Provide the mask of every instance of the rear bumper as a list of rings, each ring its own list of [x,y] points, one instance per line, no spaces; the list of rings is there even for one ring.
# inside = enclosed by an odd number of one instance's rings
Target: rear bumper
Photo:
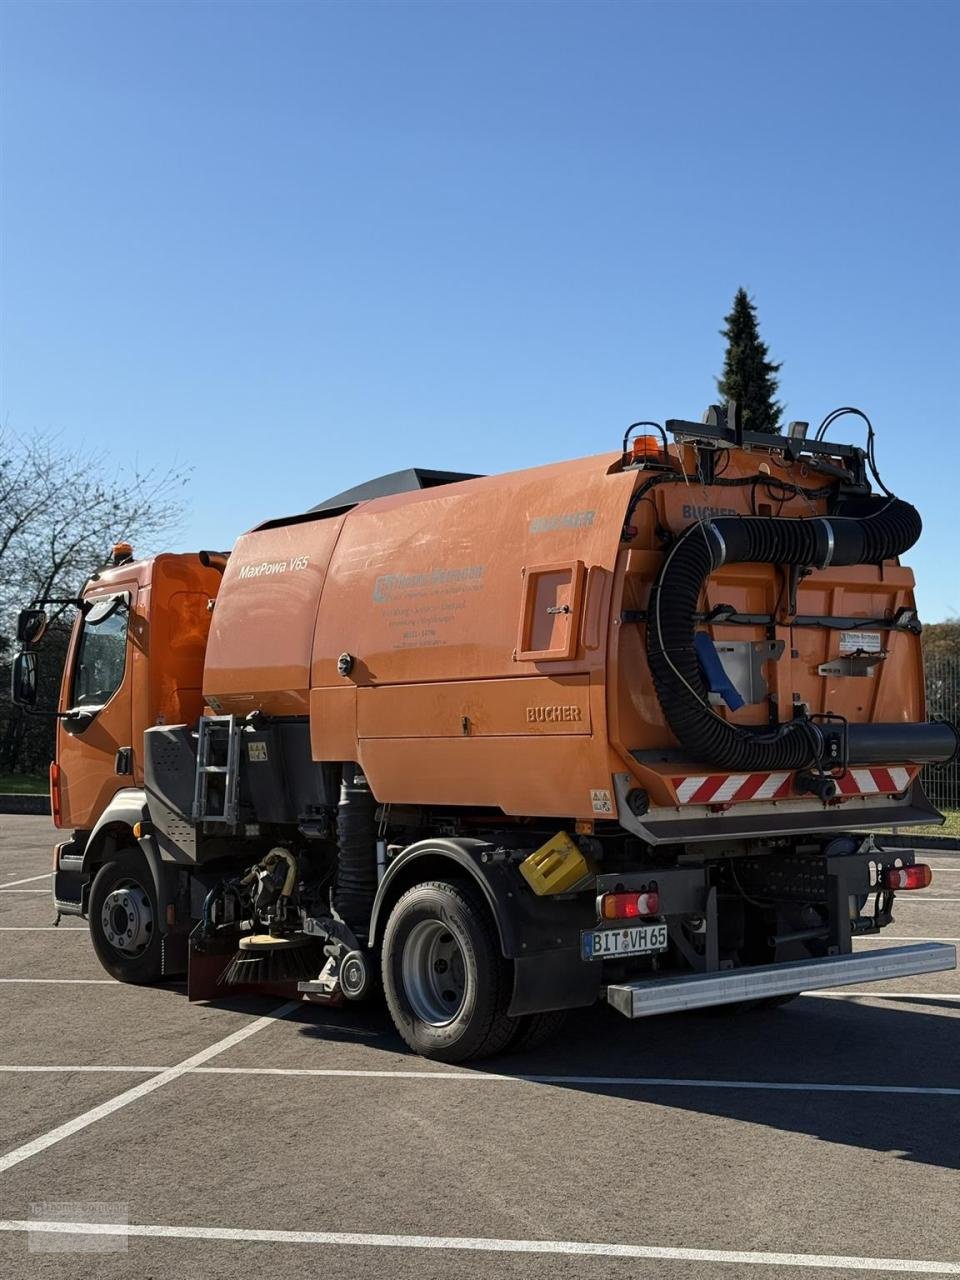
[[[875,981],[891,980],[917,974],[949,970],[957,968],[956,946],[939,943],[922,943],[881,950],[709,973],[697,973],[687,976],[644,979],[607,986],[607,1000],[616,1009],[630,1019],[652,1015]]]
[[[620,826],[649,844],[688,843],[717,839],[728,840],[746,838],[762,840],[782,836],[845,834],[852,830],[916,824],[942,824],[943,816],[928,800],[920,783],[915,780],[904,796],[869,794],[843,796],[826,804],[814,798],[790,798],[772,801],[736,803],[730,806],[713,803],[652,807],[646,813],[635,816],[626,798],[638,782],[631,774],[615,774],[614,778]]]

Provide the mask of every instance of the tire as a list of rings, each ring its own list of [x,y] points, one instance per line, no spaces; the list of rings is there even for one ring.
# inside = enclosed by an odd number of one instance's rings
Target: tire
[[[510,1052],[525,1052],[538,1048],[557,1035],[567,1020],[567,1010],[559,1010],[541,1013],[524,1015],[514,1020],[515,1024],[511,1038],[506,1047]]]
[[[431,1060],[455,1064],[503,1051],[515,1030],[516,1021],[506,1015],[511,989],[509,966],[501,954],[496,930],[486,905],[469,883],[433,881],[420,884],[406,892],[394,906],[385,928],[382,947],[382,977],[387,1006],[397,1031],[412,1050]]]
[[[138,849],[120,849],[98,870],[91,888],[88,911],[88,922],[93,948],[103,968],[118,981],[135,984],[151,984],[160,979],[162,972],[162,943],[157,896],[151,871]]]

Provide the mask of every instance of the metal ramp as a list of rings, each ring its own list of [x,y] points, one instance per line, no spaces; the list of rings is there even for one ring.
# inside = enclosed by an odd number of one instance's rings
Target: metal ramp
[[[195,821],[207,823],[219,823],[232,826],[237,823],[237,805],[240,726],[234,715],[202,716],[199,723],[196,778],[192,814]]]

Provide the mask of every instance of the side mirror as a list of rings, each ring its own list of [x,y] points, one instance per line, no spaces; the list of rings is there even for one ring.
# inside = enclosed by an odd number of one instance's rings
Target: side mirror
[[[47,616],[44,610],[29,608],[19,612],[17,620],[17,639],[23,645],[29,647],[39,642],[46,630],[48,622]]]
[[[35,707],[37,696],[38,661],[36,653],[29,650],[18,652],[14,660],[11,683],[11,699],[16,705],[26,708]]]

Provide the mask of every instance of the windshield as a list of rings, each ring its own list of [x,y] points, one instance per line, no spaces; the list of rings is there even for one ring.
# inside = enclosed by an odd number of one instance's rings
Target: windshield
[[[98,601],[85,617],[75,666],[71,704],[74,708],[86,706],[103,706],[120,686],[124,675],[128,613],[126,599],[112,596],[108,601]]]

